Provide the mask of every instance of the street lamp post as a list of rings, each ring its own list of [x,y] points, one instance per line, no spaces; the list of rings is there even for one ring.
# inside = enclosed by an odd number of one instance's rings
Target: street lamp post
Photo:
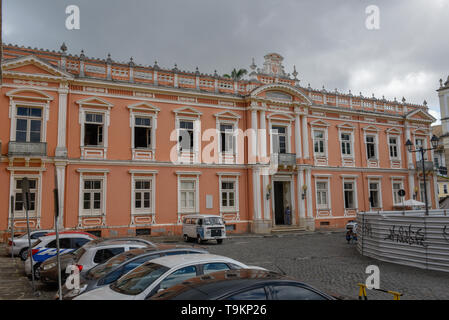
[[[417,149],[412,150],[413,143],[408,139],[405,145],[406,146],[408,151],[411,152],[419,152],[421,155],[421,161],[423,173],[424,192],[425,206],[425,215],[428,215],[428,206],[427,187],[426,180],[424,156],[427,151],[436,149],[438,146],[439,138],[434,135],[433,135],[431,139],[431,143],[432,147],[430,148],[425,149],[421,146]]]

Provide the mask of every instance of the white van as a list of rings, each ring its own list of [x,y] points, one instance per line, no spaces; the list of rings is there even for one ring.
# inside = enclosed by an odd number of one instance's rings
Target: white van
[[[204,241],[211,240],[216,240],[219,245],[226,237],[226,231],[225,224],[223,220],[220,216],[212,215],[206,215],[196,214],[194,215],[187,215],[183,217],[183,237],[186,242],[193,238],[200,244]]]

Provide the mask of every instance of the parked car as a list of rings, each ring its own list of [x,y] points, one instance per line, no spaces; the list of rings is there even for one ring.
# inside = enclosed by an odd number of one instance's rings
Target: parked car
[[[18,236],[13,239],[9,238],[8,243],[6,249],[8,255],[12,255],[20,257],[22,261],[25,261],[28,255],[29,242],[28,239],[28,233]],[[40,230],[36,230],[30,231],[31,244],[32,246],[37,242],[38,238],[44,236],[48,233],[53,232],[53,230]]]
[[[147,262],[127,273],[111,284],[79,295],[74,299],[85,300],[142,300],[151,296],[162,290],[196,276],[218,271],[223,270],[252,268],[236,260],[222,256],[210,254],[187,254],[161,257]]]
[[[183,221],[183,227],[182,229],[184,241],[188,242],[191,239],[195,239],[200,245],[203,241],[212,240],[216,240],[219,245],[226,237],[226,230],[224,220],[220,216],[212,215],[200,215],[196,214],[194,215],[188,215],[184,216]]]
[[[33,269],[31,269],[30,261],[30,257],[29,255],[24,263],[26,275],[30,276],[33,271],[36,279],[40,279],[39,268],[40,264],[49,258],[56,255],[57,251],[56,235],[53,233],[49,233],[49,234],[38,239],[31,251],[33,263]],[[64,254],[75,250],[81,247],[88,242],[98,238],[93,235],[85,232],[69,231],[66,231],[59,233],[59,238],[60,254]]]
[[[149,300],[336,300],[335,298],[312,287],[306,284],[284,275],[272,271],[249,269],[241,269],[239,270],[227,270],[199,276],[192,278],[147,298]]]
[[[76,265],[81,273],[85,273],[95,266],[105,262],[116,255],[133,249],[150,247],[154,247],[153,242],[138,238],[112,238],[110,239],[102,239],[89,242],[76,250],[60,256],[60,265],[61,279],[64,281],[68,275],[66,273],[67,266],[72,265]],[[58,282],[57,256],[54,256],[41,263],[39,272],[41,281],[48,284]]]
[[[96,266],[88,271],[87,273],[81,274],[79,289],[73,289],[69,290],[65,285],[62,288],[63,299],[69,300],[82,293],[86,292],[111,284],[123,275],[146,262],[163,256],[167,256],[185,254],[206,254],[209,252],[204,249],[199,247],[193,247],[170,244],[160,244],[154,247],[136,249],[125,252],[115,256],[104,263]],[[59,299],[58,292],[54,298]]]

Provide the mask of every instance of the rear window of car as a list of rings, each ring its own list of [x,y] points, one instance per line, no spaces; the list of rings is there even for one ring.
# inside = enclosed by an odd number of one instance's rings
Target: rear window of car
[[[62,238],[64,239],[59,239],[59,247],[65,249],[70,249],[71,247],[71,239],[69,238]],[[52,241],[45,247],[50,248],[57,248],[57,246],[56,239]]]
[[[111,289],[117,292],[129,295],[136,295],[142,292],[168,270],[168,268],[164,266],[150,262],[140,266],[135,269],[129,273],[123,276],[110,286]]]
[[[118,248],[113,248],[101,249],[97,251],[94,258],[94,262],[97,263],[102,263],[119,254],[124,252],[124,248],[122,247],[116,247]]]
[[[73,247],[74,248],[79,248],[83,246],[85,244],[91,240],[84,238],[74,238],[72,239]]]

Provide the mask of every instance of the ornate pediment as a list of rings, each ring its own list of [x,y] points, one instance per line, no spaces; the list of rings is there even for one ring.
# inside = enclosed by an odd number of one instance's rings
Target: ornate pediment
[[[38,77],[46,79],[62,79],[60,78],[70,79],[74,77],[71,74],[64,71],[57,67],[53,65],[49,62],[41,59],[33,55],[28,55],[15,59],[7,60],[2,63],[2,69],[5,76],[11,75],[12,76],[27,76]]]
[[[76,103],[82,106],[101,107],[110,108],[114,105],[101,98],[97,97],[88,97],[90,98],[87,98],[76,101]]]
[[[422,109],[417,109],[412,111],[405,116],[406,119],[411,120],[419,121],[424,122],[431,122],[431,123],[437,120],[436,118],[435,118],[427,112]]]

